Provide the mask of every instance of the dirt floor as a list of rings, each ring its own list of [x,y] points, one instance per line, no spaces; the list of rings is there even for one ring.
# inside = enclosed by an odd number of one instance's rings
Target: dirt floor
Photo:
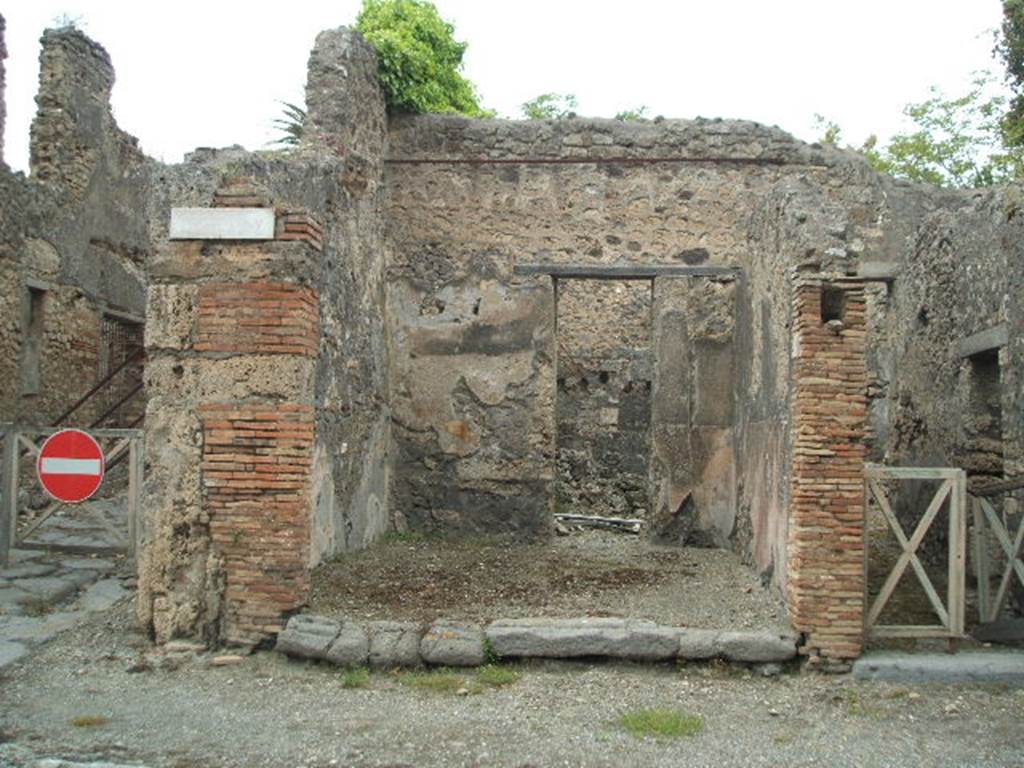
[[[498,618],[543,617],[616,616],[650,619],[665,625],[717,628],[785,627],[780,601],[734,553],[725,550],[660,547],[641,536],[588,529],[534,544],[518,544],[500,539],[455,540],[391,537],[363,552],[341,556],[315,570],[309,612],[353,618],[422,621],[444,618],[487,622]]]
[[[1024,691],[982,685],[893,685],[789,670],[774,678],[721,664],[645,665],[590,663],[533,663],[506,668],[503,687],[475,682],[475,672],[465,672],[466,685],[422,685],[424,676],[382,672],[355,679],[330,666],[290,661],[272,652],[260,652],[232,666],[212,667],[209,655],[159,655],[137,629],[131,606],[125,603],[71,630],[0,673],[0,765],[31,768],[43,757],[164,768],[327,768],[338,766],[496,766],[512,768],[559,766],[728,767],[793,766],[879,767],[964,766],[979,768],[1024,765]],[[690,736],[637,736],[625,729],[623,719],[651,708],[679,713],[695,724]]]

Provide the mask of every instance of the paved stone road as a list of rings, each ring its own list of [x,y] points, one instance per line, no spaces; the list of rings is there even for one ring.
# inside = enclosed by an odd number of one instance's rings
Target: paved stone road
[[[104,610],[128,596],[133,582],[131,575],[114,559],[74,556],[23,549],[16,549],[11,552],[11,565],[0,570],[0,669],[30,653],[31,649],[46,642],[92,613]]]

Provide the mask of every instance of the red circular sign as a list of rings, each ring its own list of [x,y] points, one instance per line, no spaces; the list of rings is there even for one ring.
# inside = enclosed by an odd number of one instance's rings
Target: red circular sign
[[[45,491],[56,500],[67,503],[75,503],[84,501],[93,495],[102,483],[105,470],[105,460],[100,446],[92,436],[78,429],[65,429],[50,436],[43,444],[37,460],[37,475]]]

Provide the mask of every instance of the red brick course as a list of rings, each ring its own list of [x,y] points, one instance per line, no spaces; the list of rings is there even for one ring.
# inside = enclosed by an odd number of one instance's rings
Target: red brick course
[[[788,602],[792,625],[806,635],[805,654],[837,660],[859,657],[863,646],[863,621],[865,586],[864,499],[865,434],[867,413],[865,345],[866,323],[863,285],[845,280],[831,287],[845,292],[841,323],[826,324],[822,316],[822,283],[806,280],[794,288],[794,328],[797,350],[793,365],[794,396],[793,415],[793,457],[788,536]]]
[[[309,214],[301,211],[279,211],[276,220],[276,240],[303,240],[318,250],[323,251],[323,229],[319,221]]]
[[[313,289],[286,283],[255,282],[232,284],[206,284],[200,288],[198,330],[195,349],[200,352],[241,354],[293,354],[313,357],[318,353],[320,336],[318,295]]]
[[[314,413],[312,407],[299,405],[247,406],[232,404],[208,404],[200,407],[204,435],[202,477],[205,510],[209,513],[211,537],[224,565],[225,583],[224,639],[231,642],[249,643],[281,630],[288,616],[305,602],[309,586],[308,559],[310,528],[311,469],[314,435]]]

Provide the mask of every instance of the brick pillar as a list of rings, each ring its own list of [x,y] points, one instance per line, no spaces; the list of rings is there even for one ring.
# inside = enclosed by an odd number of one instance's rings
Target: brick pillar
[[[793,361],[793,454],[788,536],[788,607],[793,627],[807,636],[803,652],[816,659],[839,660],[856,658],[862,652],[865,591],[864,499],[864,476],[866,416],[865,307],[863,284],[845,280],[797,279],[793,297],[794,356]]]
[[[150,471],[147,483],[146,536],[140,565],[139,615],[159,643],[181,636],[213,643],[253,644],[280,630],[290,614],[301,607],[308,596],[313,492],[312,467],[316,426],[316,374],[320,343],[320,302],[317,286],[322,248],[319,223],[302,212],[274,212],[250,189],[219,191],[214,216],[193,222],[186,235],[162,245],[152,269],[147,302],[147,448]],[[276,219],[276,226],[258,229],[263,240],[245,241],[246,207],[237,202],[250,202],[264,220]]]

